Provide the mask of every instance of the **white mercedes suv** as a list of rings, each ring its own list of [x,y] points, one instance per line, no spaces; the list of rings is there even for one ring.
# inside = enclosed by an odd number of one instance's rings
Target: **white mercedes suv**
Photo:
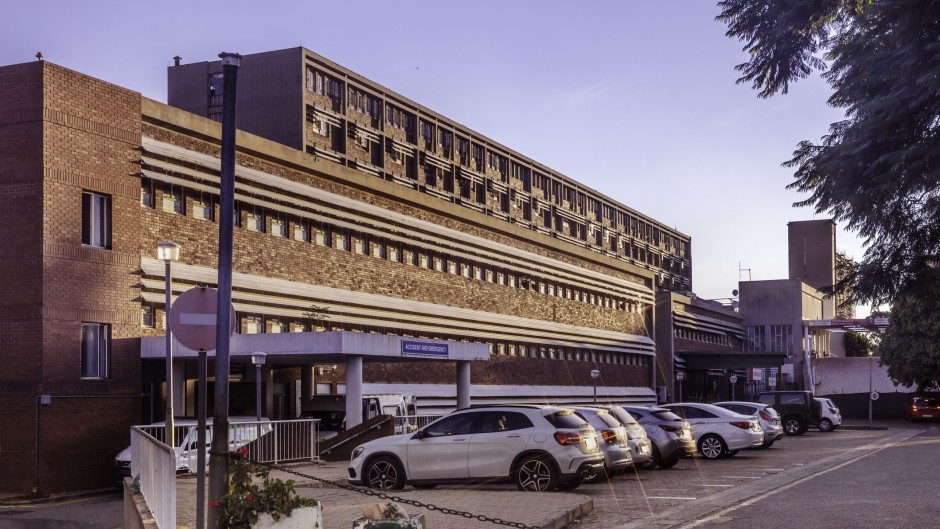
[[[595,429],[573,410],[550,406],[501,405],[468,408],[455,411],[411,434],[395,435],[374,440],[354,448],[348,468],[350,484],[380,489],[398,490],[409,484],[417,488],[430,488],[440,483],[511,481],[522,491],[570,490],[580,485],[586,473],[602,471],[605,459],[597,444]]]

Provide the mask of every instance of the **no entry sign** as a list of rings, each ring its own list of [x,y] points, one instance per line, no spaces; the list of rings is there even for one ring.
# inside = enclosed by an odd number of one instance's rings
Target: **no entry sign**
[[[216,336],[218,301],[218,290],[207,287],[197,287],[182,293],[172,305],[170,315],[170,330],[179,342],[189,348],[196,351],[202,350],[207,351],[215,350],[216,344]],[[234,308],[230,306],[230,323],[229,336],[234,332],[235,320],[235,313]]]

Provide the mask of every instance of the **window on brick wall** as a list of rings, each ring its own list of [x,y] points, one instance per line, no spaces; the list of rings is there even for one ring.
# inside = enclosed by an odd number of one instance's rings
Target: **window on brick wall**
[[[168,184],[165,187],[162,202],[162,208],[164,212],[180,214],[185,214],[184,195],[182,187]]]
[[[151,209],[155,207],[155,196],[153,180],[146,178],[141,178],[141,191],[140,202],[143,207],[151,208]]]
[[[144,301],[141,305],[141,326],[147,328],[155,328],[156,325],[155,316],[156,311],[153,303]]]
[[[292,223],[292,236],[294,240],[302,242],[310,242],[310,224],[308,219],[298,218]]]
[[[272,213],[272,219],[271,234],[280,237],[288,238],[288,224],[286,216],[282,213]]]
[[[256,207],[246,212],[246,227],[248,231],[261,232],[262,234],[265,230],[265,219],[263,209]]]
[[[193,217],[200,220],[214,221],[214,206],[215,200],[213,195],[203,192],[197,192],[193,197]]]
[[[110,196],[83,190],[82,199],[82,214],[83,218],[82,231],[82,243],[86,245],[101,248],[111,248],[111,200]]]
[[[107,323],[81,323],[81,378],[105,379],[109,377],[110,328]]]

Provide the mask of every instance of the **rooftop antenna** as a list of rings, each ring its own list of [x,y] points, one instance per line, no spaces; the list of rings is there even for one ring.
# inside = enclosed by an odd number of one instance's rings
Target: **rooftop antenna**
[[[180,66],[182,58],[178,55],[177,55],[173,57],[174,62],[174,66]]]
[[[748,281],[752,281],[751,274],[751,269],[749,268],[743,268],[741,267],[741,263],[739,260],[739,281],[741,278],[741,273],[745,271],[747,271],[748,275]]]

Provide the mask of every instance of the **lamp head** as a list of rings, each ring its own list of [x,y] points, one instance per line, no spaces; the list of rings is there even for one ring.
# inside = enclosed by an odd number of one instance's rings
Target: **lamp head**
[[[164,261],[178,261],[180,254],[180,245],[171,241],[163,241],[158,243],[157,248],[157,259]]]
[[[595,379],[597,379],[598,378],[600,374],[599,370],[595,369],[592,369],[591,372],[591,377]]]
[[[266,353],[258,351],[260,352],[255,352],[251,354],[251,360],[253,364],[257,366],[264,365],[266,357]]]

